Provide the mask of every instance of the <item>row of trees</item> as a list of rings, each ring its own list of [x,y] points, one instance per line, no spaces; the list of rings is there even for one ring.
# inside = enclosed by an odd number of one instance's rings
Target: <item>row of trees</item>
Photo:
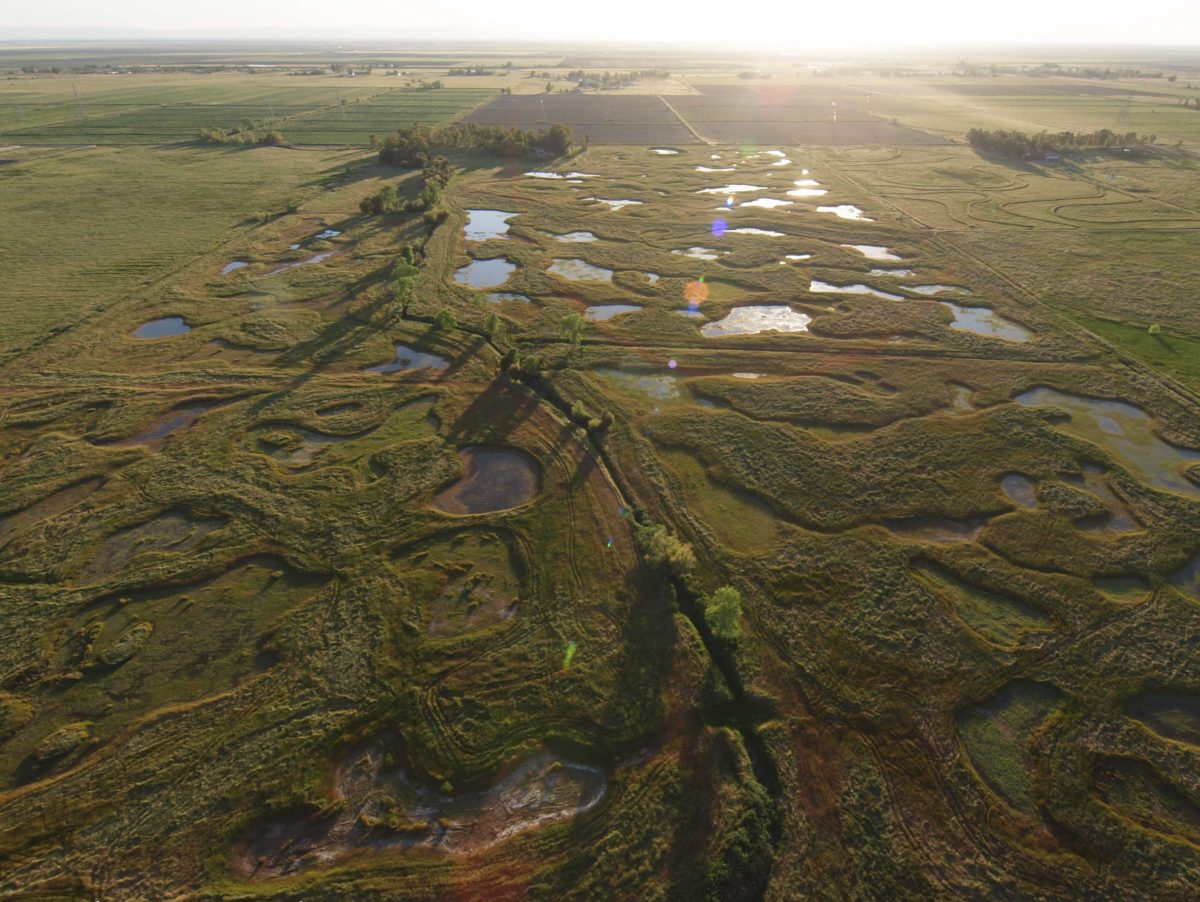
[[[278,146],[285,144],[286,140],[281,132],[273,130],[260,134],[250,129],[243,129],[235,128],[227,131],[219,128],[203,128],[199,138],[202,143],[226,146],[247,146],[251,145]]]
[[[971,129],[967,134],[968,141],[972,147],[985,152],[1016,159],[1044,156],[1046,152],[1096,148],[1118,148],[1151,145],[1156,139],[1156,135],[1140,135],[1134,132],[1117,133],[1105,128],[1089,133],[1062,132],[1058,133],[1042,132],[1032,135],[1017,131]]]
[[[453,174],[453,168],[445,157],[440,155],[428,160],[421,173],[422,189],[416,198],[408,199],[396,184],[387,185],[374,194],[360,200],[360,209],[364,214],[375,215],[405,212],[424,212],[435,216],[434,224],[445,218],[444,212],[438,209],[443,189],[447,186]]]
[[[494,156],[526,157],[544,154],[559,156],[569,151],[573,143],[570,127],[558,123],[545,130],[535,132],[471,123],[453,123],[431,128],[419,124],[407,129],[402,129],[380,141],[372,135],[372,146],[379,147],[379,159],[381,163],[402,168],[422,168],[427,165],[433,152],[455,151],[481,153]]]

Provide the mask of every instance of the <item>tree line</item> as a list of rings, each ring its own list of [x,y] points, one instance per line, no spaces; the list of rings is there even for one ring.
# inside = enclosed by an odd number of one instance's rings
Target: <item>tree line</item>
[[[379,162],[387,165],[410,169],[423,168],[429,163],[433,152],[460,151],[515,158],[531,157],[543,154],[559,156],[569,151],[573,143],[570,127],[560,123],[541,131],[523,131],[499,126],[470,123],[454,123],[431,128],[419,124],[407,129],[401,129],[381,141],[373,135],[370,143],[379,150]]]
[[[281,132],[273,130],[260,134],[250,129],[235,128],[228,130],[217,128],[203,128],[198,139],[203,143],[226,146],[246,146],[250,145],[279,146],[285,144],[286,140]]]
[[[417,197],[412,199],[406,198],[398,186],[388,185],[360,201],[360,209],[364,214],[375,215],[404,212],[424,212],[429,223],[434,225],[446,218],[445,211],[439,208],[442,191],[448,184],[453,174],[453,169],[446,157],[438,155],[427,162],[421,173],[422,187]]]
[[[1151,145],[1156,139],[1157,135],[1140,135],[1134,132],[1117,133],[1105,128],[1091,133],[1077,133],[1069,131],[1057,133],[1041,132],[1031,135],[1016,131],[996,130],[992,131],[975,128],[967,133],[968,142],[972,147],[985,152],[1016,159],[1040,157],[1049,152],[1097,148],[1119,148]]]

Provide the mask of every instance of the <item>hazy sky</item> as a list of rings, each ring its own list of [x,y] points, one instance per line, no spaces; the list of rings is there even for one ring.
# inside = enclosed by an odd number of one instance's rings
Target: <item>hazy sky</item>
[[[705,2],[686,3],[657,0],[609,0],[592,4],[535,2],[528,0],[459,0],[453,3],[423,3],[413,0],[204,0],[196,4],[158,0],[40,0],[6,3],[0,14],[0,40],[33,28],[169,31],[242,32],[257,38],[276,28],[282,36],[295,37],[298,31],[312,29],[312,37],[448,37],[475,40],[524,38],[528,40],[678,42],[814,50],[877,46],[1019,43],[1098,43],[1200,45],[1200,0],[1010,0],[986,4],[965,0],[835,0],[809,4],[799,0],[754,0],[744,3],[724,3],[711,11]]]

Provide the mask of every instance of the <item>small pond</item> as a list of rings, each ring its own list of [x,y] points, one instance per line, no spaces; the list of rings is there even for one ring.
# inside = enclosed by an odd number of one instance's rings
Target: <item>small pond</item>
[[[467,209],[468,221],[464,228],[465,240],[470,241],[482,241],[504,237],[509,229],[508,220],[517,216],[517,213],[486,209]]]
[[[226,275],[239,269],[249,266],[249,261],[236,260],[229,263],[221,269],[221,275]]]
[[[696,246],[685,249],[673,249],[670,253],[689,257],[695,259],[711,261],[717,259],[721,256],[722,252],[718,250],[714,249]]]
[[[901,261],[901,257],[892,253],[886,246],[882,246],[859,244],[841,244],[842,247],[855,250],[859,252],[865,257],[870,260],[877,261]]]
[[[481,260],[474,260],[469,264],[457,270],[454,277],[457,283],[464,284],[476,289],[481,289],[495,287],[504,283],[516,271],[516,265],[504,257],[499,257]]]
[[[1028,341],[1032,336],[1032,332],[1023,326],[998,314],[989,307],[966,307],[941,300],[940,304],[950,310],[955,320],[950,324],[950,328],[1005,340],[1020,342]]]
[[[524,294],[508,292],[492,292],[485,297],[489,303],[500,304],[511,302],[530,303],[530,298]]]
[[[531,171],[524,173],[525,176],[539,179],[556,180],[561,180],[566,179],[577,180],[600,177],[596,174],[578,172],[560,173],[544,171]]]
[[[797,187],[786,192],[787,196],[799,198],[814,197],[819,197],[828,194],[828,190],[824,188],[804,187]]]
[[[736,171],[736,167],[710,167],[701,165],[695,166],[695,171],[705,173],[717,173],[732,172]]]
[[[726,230],[725,234],[738,234],[755,235],[767,237],[784,237],[785,233],[753,227],[740,227]]]
[[[628,206],[637,205],[642,205],[641,201],[626,199],[606,199],[594,197],[583,198],[585,200],[607,205],[613,212],[618,211]]]
[[[1036,492],[1037,482],[1021,473],[1009,473],[1001,478],[1000,483],[1001,489],[1011,502],[1023,508],[1036,508],[1038,504]]]
[[[769,198],[759,198],[752,201],[741,202],[740,206],[744,207],[763,208],[770,209],[790,205],[794,202],[779,199]]]
[[[583,316],[590,321],[607,321],[619,315],[637,311],[643,309],[639,306],[626,304],[608,304],[587,307]]]
[[[859,295],[871,295],[882,299],[896,301],[904,300],[903,296],[879,290],[863,284],[835,285],[818,280],[812,280],[809,289],[810,293],[829,293]]]
[[[651,148],[649,152],[659,155],[676,155],[680,153],[680,151],[676,149],[666,148]]]
[[[868,222],[872,222],[873,220],[865,216],[864,211],[856,206],[847,204],[827,206],[817,206],[816,211],[822,213],[829,213],[843,219]]]
[[[464,476],[436,497],[432,505],[436,510],[453,514],[477,514],[501,511],[525,504],[537,495],[541,486],[541,468],[535,459],[526,452],[515,448],[483,445],[466,447],[459,451],[465,470]]]
[[[706,194],[729,195],[738,193],[762,191],[769,190],[764,186],[757,186],[746,184],[729,184],[727,185],[700,189],[695,193]]]
[[[591,264],[580,258],[569,258],[563,259],[555,258],[546,271],[572,281],[607,282],[611,281],[614,271],[610,269]]]
[[[153,320],[143,324],[132,333],[133,337],[140,339],[153,339],[177,336],[189,332],[191,328],[182,317],[175,316]]]
[[[574,231],[572,232],[558,234],[546,233],[555,240],[562,242],[573,243],[579,243],[592,242],[598,240],[596,235],[589,231]]]
[[[370,372],[390,373],[400,371],[428,369],[444,370],[448,368],[449,362],[446,358],[436,354],[418,351],[406,345],[396,343],[394,360],[385,364],[369,367],[365,371]]]
[[[926,285],[908,286],[907,290],[920,295],[929,296],[945,293],[970,294],[967,289],[957,286],[938,284]]]

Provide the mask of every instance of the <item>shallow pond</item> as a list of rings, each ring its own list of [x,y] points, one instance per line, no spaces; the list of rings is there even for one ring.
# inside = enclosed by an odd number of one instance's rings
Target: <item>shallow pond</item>
[[[736,171],[736,167],[711,167],[700,165],[695,167],[695,171],[705,173],[717,173],[732,172]]]
[[[721,256],[722,252],[717,250],[698,246],[694,246],[686,249],[673,249],[670,253],[684,256],[695,259],[711,261],[717,259]]]
[[[1023,508],[1036,508],[1038,504],[1036,493],[1037,482],[1021,473],[1009,473],[1001,478],[1000,483],[1001,488],[1010,501]]]
[[[1033,333],[1023,326],[998,314],[989,307],[966,307],[941,300],[940,304],[950,310],[955,319],[949,326],[953,329],[1010,341],[1023,342],[1030,340]]]
[[[190,425],[204,413],[218,404],[216,401],[201,401],[193,404],[188,404],[177,408],[166,417],[134,435],[113,443],[118,446],[144,444],[155,448],[160,447],[168,436]]]
[[[819,197],[828,194],[828,190],[824,188],[804,187],[798,187],[787,191],[787,196],[799,198],[814,197]]]
[[[342,234],[340,230],[330,229],[326,229],[314,235],[314,240],[327,240]]]
[[[498,238],[503,238],[509,230],[508,220],[519,214],[496,210],[484,209],[467,209],[468,221],[464,228],[465,240],[470,241],[482,241]]]
[[[904,278],[913,276],[914,270],[903,268],[874,268],[868,271],[868,276],[879,276],[897,278]]]
[[[769,190],[764,186],[757,186],[746,184],[729,184],[722,186],[705,188],[697,191],[696,193],[705,194],[730,195],[738,193],[761,191]]]
[[[785,256],[784,261],[780,262],[798,262],[807,260],[812,258],[813,254],[790,254]]]
[[[646,272],[645,275],[646,278],[651,285],[656,284],[660,278],[660,274],[652,272]]]
[[[516,265],[504,257],[498,257],[481,260],[474,260],[469,264],[457,270],[454,277],[457,283],[464,284],[476,289],[496,287],[506,282],[516,269]]]
[[[1183,567],[1171,575],[1170,581],[1173,586],[1195,598],[1200,599],[1200,554],[1197,554]]]
[[[752,201],[747,201],[740,204],[741,207],[747,207],[771,209],[783,206],[791,205],[794,202],[771,198],[759,198]]]
[[[676,149],[666,148],[651,148],[649,152],[659,155],[676,155],[680,153],[680,151]]]
[[[524,173],[525,176],[539,179],[558,180],[566,179],[579,180],[587,178],[596,178],[600,176],[593,174],[578,172],[560,173],[544,171],[531,171]]]
[[[400,371],[428,369],[443,370],[449,368],[449,362],[446,358],[436,354],[418,351],[404,344],[395,344],[395,359],[385,364],[368,367],[365,371],[370,372],[390,373]]]
[[[842,205],[824,206],[817,206],[816,211],[822,213],[829,213],[843,219],[868,222],[872,222],[873,220],[865,216],[864,211],[856,206],[847,204]]]
[[[811,317],[802,313],[798,313],[787,305],[753,305],[734,308],[723,319],[707,323],[702,327],[701,332],[705,337],[719,337],[755,334],[768,331],[791,332],[807,332]]]
[[[249,261],[236,260],[227,264],[221,271],[221,275],[226,275],[239,269],[249,266]]]
[[[1195,496],[1200,494],[1200,487],[1191,482],[1182,471],[1185,462],[1200,461],[1200,451],[1171,445],[1159,438],[1153,431],[1155,422],[1140,408],[1128,403],[1075,395],[1042,386],[1015,396],[1014,401],[1024,406],[1058,407],[1069,415],[1069,420],[1060,426],[1064,431],[1099,445],[1119,459],[1146,483],[1157,488]]]
[[[860,244],[841,244],[842,247],[856,250],[869,260],[878,261],[901,261],[901,257],[890,252],[886,246],[880,246]]]
[[[767,237],[784,237],[785,233],[753,227],[740,227],[742,228],[727,229],[725,234],[740,234],[755,235]]]
[[[619,315],[642,310],[641,306],[625,304],[592,305],[584,310],[584,318],[590,321],[607,321]]]
[[[619,211],[625,207],[635,205],[642,205],[641,201],[626,199],[607,199],[592,197],[584,198],[584,200],[607,205],[614,212]]]
[[[510,302],[530,303],[530,298],[524,294],[508,292],[492,292],[486,296],[488,303],[500,304]]]
[[[926,285],[908,286],[907,290],[920,295],[929,296],[945,293],[970,294],[967,289],[957,286],[938,284]]]
[[[598,240],[596,235],[589,231],[575,231],[561,234],[547,233],[550,237],[557,241],[569,243],[579,243],[592,242]]]
[[[190,332],[191,328],[182,317],[167,317],[150,321],[137,328],[132,334],[133,338],[144,339],[153,339],[176,336]]]
[[[835,285],[818,280],[812,280],[808,290],[812,293],[829,293],[859,295],[871,295],[887,300],[897,301],[904,300],[903,296],[879,290],[863,284]]]
[[[563,259],[555,258],[546,271],[572,281],[609,282],[613,275],[613,270],[591,264],[579,258],[571,258]]]
[[[267,273],[267,276],[272,276],[290,269],[305,266],[317,264],[332,256],[337,251],[325,251],[312,256],[303,260],[284,263],[274,268]]]
[[[436,497],[432,505],[436,510],[453,514],[480,514],[510,509],[526,503],[537,495],[541,486],[541,468],[535,459],[526,452],[515,448],[479,445],[464,448],[459,451],[465,470],[464,476]]]
[[[678,400],[682,398],[678,377],[671,375],[632,371],[626,371],[610,368],[596,368],[595,373],[613,381],[622,387],[654,400],[663,401]]]

